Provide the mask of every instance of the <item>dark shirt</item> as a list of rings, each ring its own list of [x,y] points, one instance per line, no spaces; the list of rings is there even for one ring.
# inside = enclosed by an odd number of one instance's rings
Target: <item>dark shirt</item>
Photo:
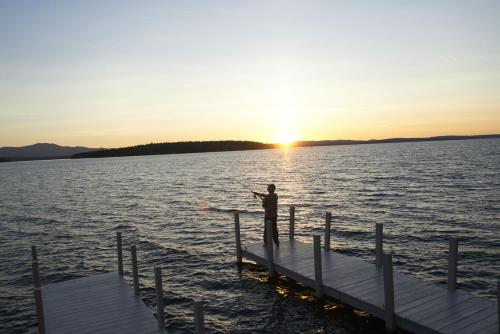
[[[273,193],[274,194],[269,194],[264,197],[262,204],[265,210],[265,217],[268,218],[273,218],[278,216],[277,212],[278,206],[278,198],[277,194]]]

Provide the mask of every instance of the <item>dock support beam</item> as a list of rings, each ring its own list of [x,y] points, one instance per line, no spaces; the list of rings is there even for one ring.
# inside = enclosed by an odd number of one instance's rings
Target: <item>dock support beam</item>
[[[204,322],[204,318],[203,303],[200,301],[196,302],[195,303],[195,314],[194,312],[195,319],[195,333],[198,334],[203,334],[205,333]]]
[[[457,266],[458,244],[458,240],[455,238],[450,238],[449,243],[448,266],[448,290],[452,291],[456,290],[457,280]]]
[[[164,311],[163,293],[162,280],[161,268],[156,266],[154,267],[155,281],[155,285],[157,301],[157,315],[158,327],[163,330],[165,326]]]
[[[131,248],[132,269],[134,292],[136,296],[140,296],[139,289],[139,278],[138,271],[137,256],[136,247],[134,244]]]
[[[325,219],[325,234],[324,247],[326,250],[330,250],[330,244],[331,226],[331,212],[326,212]]]
[[[270,278],[274,277],[275,273],[274,269],[273,248],[273,242],[272,225],[272,221],[268,220],[265,222],[266,234],[266,243],[267,259],[269,276]]]
[[[383,259],[383,224],[381,223],[376,223],[376,264],[377,268],[382,266]]]
[[[241,267],[242,261],[241,242],[240,231],[240,227],[239,212],[235,212],[234,215],[235,234],[236,246],[236,251],[237,261],[238,267]]]
[[[316,295],[318,298],[322,297],[322,271],[321,248],[321,237],[318,235],[314,235],[313,237],[314,253],[314,257],[315,279],[315,287]]]
[[[289,240],[294,240],[294,234],[295,216],[295,206],[290,206],[289,217]]]
[[[45,327],[45,323],[43,306],[42,297],[42,289],[40,283],[39,268],[37,258],[37,251],[35,246],[31,246],[32,254],[32,270],[34,290],[35,305],[37,318],[37,325],[39,334],[46,334]]]
[[[386,315],[385,320],[386,330],[393,330],[395,326],[394,319],[394,310],[395,306],[394,299],[393,271],[392,260],[392,254],[384,254],[383,259],[383,270],[384,286],[385,308]]]
[[[121,232],[117,232],[116,234],[117,250],[118,271],[118,272],[120,276],[123,276],[123,264],[122,245],[122,237]]]
[[[498,329],[498,333],[500,333],[500,280],[497,280],[497,319]]]

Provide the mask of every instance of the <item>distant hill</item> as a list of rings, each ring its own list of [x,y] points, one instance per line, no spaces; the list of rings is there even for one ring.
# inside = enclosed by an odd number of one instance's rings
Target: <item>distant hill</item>
[[[425,137],[419,138],[392,138],[376,140],[375,139],[369,140],[333,140],[311,141],[299,141],[295,143],[295,146],[300,146],[304,147],[311,146],[323,146],[346,145],[368,144],[391,143],[414,142],[437,141],[461,140],[476,139],[500,138],[500,134],[493,134],[489,135],[481,135],[459,136],[452,136],[454,135],[444,136]]]
[[[254,150],[275,148],[278,146],[274,144],[267,144],[250,141],[186,141],[188,142],[158,143],[154,143],[121,148],[108,149],[90,152],[79,153],[72,156],[74,159],[85,158],[113,157],[124,156],[150,155],[169,154],[194,153],[209,152],[231,151],[248,150]]]
[[[78,153],[95,151],[101,149],[82,147],[78,147],[60,146],[55,144],[41,143],[20,147],[0,147],[0,161],[38,160],[47,159],[69,158],[73,155]]]

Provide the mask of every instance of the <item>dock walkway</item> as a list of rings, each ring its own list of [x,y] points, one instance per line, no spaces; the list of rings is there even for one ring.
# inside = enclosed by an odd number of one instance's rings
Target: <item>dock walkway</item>
[[[324,248],[320,244],[320,235],[314,236],[312,245],[294,240],[294,214],[291,214],[289,240],[281,241],[279,247],[273,246],[271,238],[271,224],[267,224],[267,244],[272,247],[264,247],[261,242],[241,246],[239,214],[235,213],[237,260],[240,264],[243,256],[268,268],[271,278],[277,271],[315,290],[318,297],[326,295],[351,306],[365,311],[378,318],[385,320],[387,329],[400,328],[414,333],[467,334],[477,333],[486,334],[499,334],[499,314],[498,303],[475,297],[468,293],[456,289],[456,268],[458,243],[453,238],[450,243],[448,287],[438,286],[399,272],[392,272],[392,255],[382,253],[382,225],[377,223],[376,244],[377,254],[376,265],[366,262],[358,258],[341,254],[330,249],[330,223],[331,215],[327,214]]]
[[[69,333],[80,334],[108,333],[133,334],[141,333],[146,334],[165,334],[166,332],[158,327],[156,319],[139,297],[135,295],[133,290],[118,273],[106,273],[42,286],[42,296],[45,319],[45,329],[47,334],[65,334]]]
[[[121,232],[117,232],[117,255],[118,271],[90,276],[51,284],[41,285],[38,261],[37,248],[32,245],[32,261],[34,292],[36,311],[38,321],[37,325],[39,334],[93,334],[98,333],[115,334],[166,334],[165,327],[164,300],[161,267],[154,266],[156,301],[156,319],[141,300],[139,288],[139,272],[136,245],[131,245],[130,250],[132,266],[133,289],[124,280],[122,245],[122,237]],[[194,301],[195,334],[203,334],[205,330],[203,305],[202,301]]]

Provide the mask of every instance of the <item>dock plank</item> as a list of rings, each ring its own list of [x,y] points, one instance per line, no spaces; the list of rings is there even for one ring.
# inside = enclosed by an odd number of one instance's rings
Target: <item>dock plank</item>
[[[426,323],[427,321],[431,327],[437,327],[442,328],[455,323],[461,323],[461,322],[470,324],[470,323],[483,313],[489,312],[490,308],[490,304],[482,300],[478,299],[473,299],[473,300],[466,302],[461,303],[451,308],[447,309],[442,312],[437,313],[437,314],[426,319]]]
[[[447,324],[443,327],[439,328],[440,332],[448,334],[461,333],[484,333],[481,331],[494,324],[496,327],[497,325],[496,321],[492,321],[495,317],[496,309],[486,309],[488,310],[483,310],[473,315],[473,318],[469,317],[465,317],[451,324]]]

